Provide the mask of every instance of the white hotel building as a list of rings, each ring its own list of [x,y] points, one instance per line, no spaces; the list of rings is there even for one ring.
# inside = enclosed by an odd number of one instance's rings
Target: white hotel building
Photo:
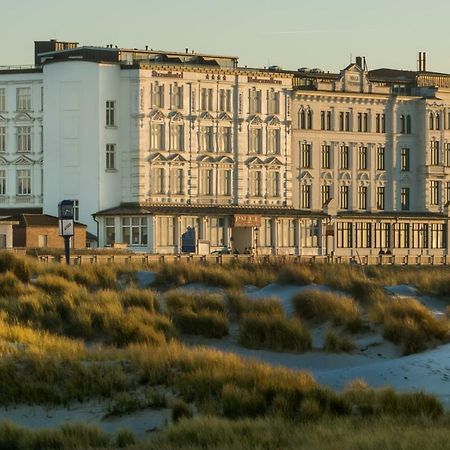
[[[65,198],[75,200],[78,218],[98,237],[100,247],[124,242],[133,250],[157,253],[179,253],[185,250],[207,253],[225,248],[264,254],[325,255],[375,255],[382,249],[397,254],[447,254],[450,189],[450,75],[426,72],[422,59],[419,72],[383,70],[367,72],[361,59],[338,74],[309,71],[288,72],[279,68],[253,69],[238,67],[238,58],[220,56],[107,47],[78,47],[76,43],[37,41],[35,68],[0,68],[0,217],[24,209],[56,214],[58,202]]]

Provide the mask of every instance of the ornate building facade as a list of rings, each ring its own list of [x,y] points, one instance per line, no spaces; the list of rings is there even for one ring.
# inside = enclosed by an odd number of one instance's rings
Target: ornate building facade
[[[360,58],[337,75],[316,71],[284,71],[279,68],[257,69],[238,67],[238,58],[185,52],[167,52],[106,47],[79,47],[76,43],[36,42],[36,68],[0,70],[0,215],[5,216],[16,207],[42,207],[45,213],[54,214],[61,199],[75,200],[77,219],[87,224],[102,246],[124,243],[134,250],[158,253],[233,251],[240,253],[355,256],[377,254],[380,250],[398,254],[446,254],[448,245],[448,202],[450,198],[450,76],[425,71],[407,72],[384,69],[368,72]]]

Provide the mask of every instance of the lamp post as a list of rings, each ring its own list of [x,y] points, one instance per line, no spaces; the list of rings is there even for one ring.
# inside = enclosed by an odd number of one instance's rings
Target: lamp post
[[[70,263],[70,239],[74,234],[74,208],[72,200],[64,200],[59,203],[58,207],[59,225],[59,234],[64,238],[65,246],[65,254],[66,264],[69,265]]]

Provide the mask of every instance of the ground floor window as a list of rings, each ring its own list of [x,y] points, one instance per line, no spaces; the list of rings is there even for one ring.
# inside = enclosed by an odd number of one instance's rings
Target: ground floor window
[[[211,217],[208,224],[207,231],[207,240],[209,240],[212,247],[224,246],[224,237],[225,233],[224,228],[224,218]]]
[[[341,223],[337,223],[337,247],[340,248],[350,248],[353,246],[352,243],[352,223],[350,222],[339,222]]]
[[[394,225],[394,248],[409,248],[410,244],[410,225],[407,223],[398,223]]]
[[[430,244],[431,248],[445,248],[446,246],[446,241],[445,236],[446,232],[446,228],[444,224],[431,224],[429,225],[430,231]]]
[[[391,223],[375,223],[375,248],[379,248],[383,250],[388,250],[391,246],[390,235]]]
[[[303,248],[318,247],[319,227],[318,220],[313,219],[309,220],[303,220],[301,223],[301,244]]]
[[[412,248],[428,248],[428,224],[420,223],[412,223]]]
[[[159,246],[175,246],[175,228],[176,230],[175,223],[176,219],[172,217],[157,217],[157,227],[156,234],[157,238],[156,241]]]
[[[115,218],[113,217],[109,217],[105,218],[105,245],[110,246],[116,242],[115,239]]]
[[[147,217],[123,217],[122,220],[122,234],[123,242],[129,245],[147,245],[148,240],[147,223]]]
[[[273,244],[272,234],[273,230],[273,223],[272,219],[262,219],[262,224],[261,224],[259,241],[258,245],[262,247],[271,247]]]
[[[279,230],[278,246],[283,247],[296,247],[296,237],[295,239],[296,231],[296,224],[294,219],[281,219],[278,230]]]
[[[372,244],[372,224],[369,222],[359,222],[355,224],[356,238],[356,248],[371,248]]]

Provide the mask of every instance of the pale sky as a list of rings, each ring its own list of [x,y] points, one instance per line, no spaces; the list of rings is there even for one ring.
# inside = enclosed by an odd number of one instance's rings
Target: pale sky
[[[144,48],[146,44],[152,49],[182,51],[186,48],[200,52],[239,56],[241,66],[263,67],[269,65],[278,65],[286,69],[296,69],[300,67],[320,68],[329,71],[337,71],[350,63],[350,56],[366,56],[369,69],[384,67],[415,70],[419,50],[428,53],[428,69],[450,73],[450,37],[449,32],[450,4],[449,0],[436,0],[430,3],[417,0],[308,0],[174,0],[0,0],[2,23],[0,30],[0,65],[33,64],[34,40],[45,40],[53,38],[78,42],[83,45],[100,45],[113,44],[121,47]]]

